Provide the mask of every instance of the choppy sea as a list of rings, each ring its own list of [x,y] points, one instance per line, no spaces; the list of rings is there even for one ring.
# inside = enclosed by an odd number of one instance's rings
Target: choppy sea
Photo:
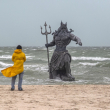
[[[22,51],[26,54],[27,61],[24,64],[24,71],[23,84],[26,85],[59,85],[68,84],[66,85],[73,84],[110,84],[110,47],[68,47],[67,49],[68,51],[71,55],[72,60],[71,65],[71,71],[73,76],[75,77],[76,81],[68,82],[70,81],[62,81],[58,79],[54,80],[55,79],[49,79],[48,67],[47,52],[47,51],[45,47],[23,47]],[[13,63],[11,59],[12,57],[12,55],[15,49],[15,47],[0,47],[0,72],[3,68],[4,69],[13,65]],[[10,85],[11,83],[11,78],[8,78],[2,75],[1,71],[0,73],[0,85]],[[49,48],[49,59],[51,59],[51,57],[54,51],[54,48]],[[18,84],[18,79],[17,77],[16,84]]]

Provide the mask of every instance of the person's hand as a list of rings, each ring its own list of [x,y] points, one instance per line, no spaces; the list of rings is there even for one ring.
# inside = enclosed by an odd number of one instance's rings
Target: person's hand
[[[82,42],[79,42],[79,45],[82,46]]]
[[[45,44],[45,47],[48,48],[48,44]]]

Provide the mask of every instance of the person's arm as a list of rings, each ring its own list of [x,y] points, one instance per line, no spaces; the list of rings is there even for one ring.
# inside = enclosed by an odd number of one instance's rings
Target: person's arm
[[[26,61],[26,57],[24,53],[24,63]]]
[[[78,43],[81,47],[82,45],[81,39],[74,35],[75,34],[70,34],[70,39],[76,42],[77,45]]]
[[[12,60],[14,63],[14,52],[12,56]]]

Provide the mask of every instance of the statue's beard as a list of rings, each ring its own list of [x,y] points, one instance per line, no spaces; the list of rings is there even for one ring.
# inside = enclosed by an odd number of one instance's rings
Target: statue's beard
[[[59,34],[60,37],[65,37],[67,35],[67,31],[65,30],[61,30]]]
[[[61,30],[61,33],[66,33],[66,30]]]

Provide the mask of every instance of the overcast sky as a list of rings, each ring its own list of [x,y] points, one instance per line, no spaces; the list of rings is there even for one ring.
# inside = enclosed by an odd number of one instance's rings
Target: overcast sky
[[[0,0],[0,46],[15,46],[19,44],[23,46],[44,46],[46,42],[46,37],[43,35],[41,35],[41,31],[40,26],[44,27],[43,28],[43,32],[45,31],[44,24],[46,20],[48,27],[50,24],[52,31],[52,32],[58,29],[61,21],[65,23],[67,22],[67,26],[69,30],[71,27],[74,31],[73,34],[74,34],[80,38],[83,44],[83,46],[110,46],[110,0]],[[53,38],[53,36],[51,34],[47,36],[50,43]],[[77,46],[74,41],[72,42],[71,42],[69,46]],[[49,31],[49,29],[47,26],[47,30]]]

